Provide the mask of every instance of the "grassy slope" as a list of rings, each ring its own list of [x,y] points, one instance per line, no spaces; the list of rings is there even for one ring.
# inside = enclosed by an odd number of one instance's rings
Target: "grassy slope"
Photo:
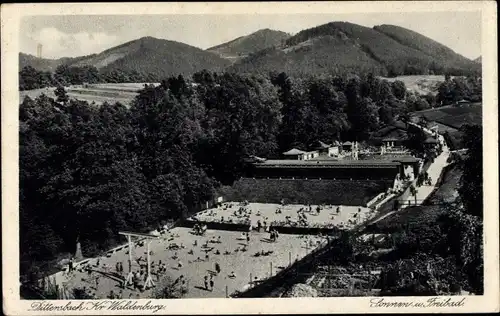
[[[437,122],[449,126],[453,128],[458,129],[465,124],[482,124],[482,104],[473,104],[469,106],[458,107],[454,106],[447,106],[410,113],[412,117],[419,117],[423,116],[430,122]]]
[[[411,91],[416,92],[422,95],[425,95],[429,93],[436,95],[438,91],[439,84],[445,81],[445,77],[442,75],[413,75],[409,76],[400,76],[392,78],[382,78],[391,82],[398,80],[404,82],[407,89]]]
[[[438,125],[439,132],[442,134],[447,132],[449,137],[447,140],[449,143],[451,149],[457,149],[461,148],[461,143],[462,133],[459,128],[466,124],[482,124],[482,104],[473,104],[471,105],[462,107],[448,106],[420,111],[411,113],[412,120],[418,120],[419,117],[425,117],[429,123],[429,126]]]
[[[101,104],[105,102],[111,103],[120,102],[126,105],[130,103],[137,94],[136,91],[142,89],[143,85],[142,83],[138,83],[134,84],[129,84],[122,86],[115,84],[95,84],[91,85],[87,88],[80,86],[74,86],[66,88],[67,93],[70,98],[90,102],[94,102],[97,104]],[[43,93],[49,97],[55,98],[54,92],[55,88],[44,88],[34,90],[20,91],[20,103],[26,95],[33,99],[34,99]]]

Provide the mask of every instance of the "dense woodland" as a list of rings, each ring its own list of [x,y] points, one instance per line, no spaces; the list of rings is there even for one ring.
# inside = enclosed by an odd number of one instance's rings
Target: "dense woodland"
[[[243,173],[245,156],[275,157],[292,146],[307,149],[314,141],[351,140],[366,141],[374,131],[386,124],[407,117],[408,112],[436,105],[436,99],[408,92],[402,82],[389,83],[370,74],[363,76],[350,76],[290,78],[284,73],[261,77],[201,71],[188,78],[180,76],[166,79],[157,87],[146,85],[129,107],[119,103],[98,105],[68,99],[62,86],[56,90],[56,101],[43,95],[34,100],[26,97],[20,106],[20,210],[21,274],[27,276],[48,269],[51,261],[74,251],[77,240],[81,243],[84,256],[91,256],[119,242],[118,230],[148,231],[166,220],[177,220],[199,209],[204,202],[210,200],[219,185],[230,184]],[[81,73],[70,67],[56,69],[57,82],[72,83],[102,79],[94,69],[84,67]],[[51,76],[28,69],[30,80],[23,79],[25,83],[41,84]],[[464,178],[464,189],[472,184],[478,199],[482,188],[477,185],[477,178],[472,174]],[[481,159],[468,159],[465,164],[474,164],[477,172]],[[481,146],[471,139],[467,146]],[[464,204],[468,207],[468,194],[464,193]]]

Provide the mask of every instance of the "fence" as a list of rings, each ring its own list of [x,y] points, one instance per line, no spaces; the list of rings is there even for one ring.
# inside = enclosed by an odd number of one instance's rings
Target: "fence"
[[[231,297],[238,298],[263,297],[274,290],[275,288],[284,286],[296,282],[299,275],[298,271],[301,269],[307,269],[318,260],[318,258],[327,253],[330,248],[335,245],[336,239],[326,242],[324,246],[320,246],[309,253],[300,260],[297,260],[293,262],[287,267],[262,282],[243,292],[236,292],[231,295]]]

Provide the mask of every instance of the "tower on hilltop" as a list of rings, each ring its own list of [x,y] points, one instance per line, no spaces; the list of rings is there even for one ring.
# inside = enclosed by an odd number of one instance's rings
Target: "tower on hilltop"
[[[38,44],[37,47],[37,56],[38,58],[42,58],[42,44]]]

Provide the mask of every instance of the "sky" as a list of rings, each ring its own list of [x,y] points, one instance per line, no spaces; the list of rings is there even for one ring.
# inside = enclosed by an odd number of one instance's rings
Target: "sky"
[[[447,46],[463,56],[474,59],[481,55],[481,13],[472,11],[434,12],[328,14],[295,14],[269,15],[257,14],[239,15],[104,15],[26,16],[21,20],[20,31],[20,52],[36,55],[38,42],[43,45],[42,57],[47,58],[74,57],[92,54],[144,36],[149,36],[181,42],[204,49],[229,41],[237,37],[250,34],[260,29],[268,28],[294,34],[302,30],[334,21],[345,21],[369,27],[382,24],[392,24],[410,29],[435,40]]]

